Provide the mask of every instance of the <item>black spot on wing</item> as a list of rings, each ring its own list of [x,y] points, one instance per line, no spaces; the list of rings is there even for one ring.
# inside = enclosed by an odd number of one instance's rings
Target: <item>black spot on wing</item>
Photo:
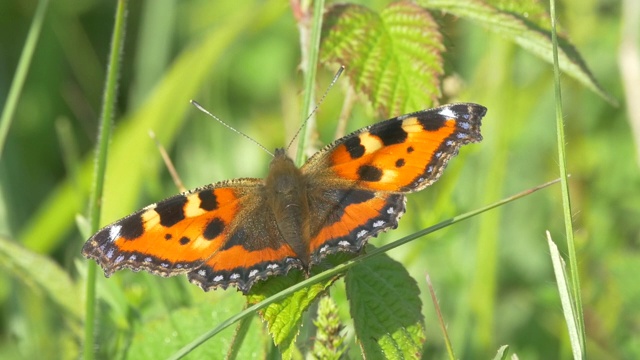
[[[358,168],[357,175],[358,173],[359,180],[372,182],[376,182],[381,180],[383,174],[382,170],[375,166],[369,165],[363,165]]]
[[[199,207],[204,210],[210,211],[214,210],[218,208],[218,204],[216,194],[215,196],[214,190],[203,190],[198,193],[198,196],[201,202]]]
[[[138,212],[123,219],[118,223],[121,227],[119,234],[123,238],[128,240],[132,240],[137,238],[141,236],[144,232],[144,228],[143,221],[141,216],[142,212]],[[109,232],[109,227],[104,229],[103,231]]]
[[[216,217],[211,220],[207,225],[204,230],[203,233],[204,238],[208,240],[212,240],[219,236],[222,232],[224,229],[224,223],[220,218]]]
[[[401,158],[399,159],[395,162],[395,166],[398,168],[400,168],[404,166],[406,162],[405,161],[405,160]]]
[[[183,236],[179,241],[181,245],[185,245],[189,243],[190,241],[189,237]]]
[[[386,122],[383,126],[378,127],[374,126],[370,131],[371,134],[381,139],[381,140],[385,146],[402,143],[405,142],[408,136],[407,132],[402,128],[402,121],[398,120]]]
[[[425,131],[436,131],[443,127],[446,121],[446,118],[439,114],[431,112],[425,112],[421,113],[418,113],[414,115]]]
[[[172,237],[172,235],[168,233],[167,232],[164,236],[165,240],[170,240]]]
[[[361,143],[359,136],[355,136],[348,139],[344,142],[344,144],[352,159],[356,159],[359,158],[365,154],[365,148]]]
[[[167,200],[161,202],[157,204],[154,210],[157,212],[160,217],[160,224],[166,227],[170,227],[181,221],[185,219],[184,210],[184,206],[187,201],[187,196],[179,195],[174,197]]]

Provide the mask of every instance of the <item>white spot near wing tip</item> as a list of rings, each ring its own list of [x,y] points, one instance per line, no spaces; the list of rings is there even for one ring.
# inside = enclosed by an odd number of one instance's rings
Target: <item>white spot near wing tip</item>
[[[114,242],[120,235],[120,230],[121,232],[122,226],[120,225],[114,225],[109,228],[109,240],[110,242]]]
[[[236,280],[240,278],[241,276],[241,275],[237,273],[233,273],[230,277],[231,280]]]
[[[438,113],[443,116],[449,118],[453,118],[457,117],[457,114],[450,109],[452,108],[447,107],[443,107]]]
[[[249,277],[253,277],[257,275],[258,274],[258,270],[255,270],[255,269],[251,271],[250,270]]]
[[[373,223],[373,225],[374,228],[377,227],[383,226],[384,225],[384,221],[383,220],[379,220]]]
[[[225,279],[224,278],[222,275],[217,275],[219,276],[215,276],[213,279],[214,282],[219,282]]]

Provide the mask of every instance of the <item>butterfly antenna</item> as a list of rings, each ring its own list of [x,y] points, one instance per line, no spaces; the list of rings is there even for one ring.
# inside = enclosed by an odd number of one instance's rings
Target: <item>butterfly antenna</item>
[[[345,69],[345,65],[341,65],[339,69],[334,76],[331,82],[327,88],[317,104],[302,124],[298,129],[286,148],[289,149],[309,120],[316,112],[328,94],[331,89],[337,81],[340,76]]]
[[[244,137],[252,142],[269,154],[273,157],[276,156],[265,147],[254,139],[242,132],[237,130],[220,119],[208,111],[197,102],[194,100],[190,100],[191,104],[193,104],[199,110],[213,118],[220,123],[232,131]]]

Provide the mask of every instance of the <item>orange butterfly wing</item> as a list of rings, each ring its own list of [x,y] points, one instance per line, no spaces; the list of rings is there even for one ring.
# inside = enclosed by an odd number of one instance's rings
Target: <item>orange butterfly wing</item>
[[[274,225],[265,218],[264,213],[254,214],[266,205],[261,201],[262,181],[255,179],[240,179],[208,186],[158,202],[103,228],[88,240],[82,251],[84,256],[95,259],[104,270],[106,277],[122,268],[129,268],[135,271],[144,270],[164,277],[187,273],[190,280],[205,290],[235,284],[245,293],[254,282],[270,275],[285,273],[292,267],[302,267],[300,262],[291,248],[281,240]]]
[[[451,157],[455,156],[462,145],[481,141],[480,127],[482,118],[486,113],[486,108],[478,104],[465,103],[448,105],[401,116],[366,127],[338,140],[313,156],[301,169],[308,178],[309,186],[311,213],[317,215],[313,217],[310,248],[315,264],[326,254],[338,251],[359,251],[369,238],[396,226],[404,211],[404,193],[422,190],[439,178]],[[340,195],[332,197],[322,195],[313,189],[341,189]]]

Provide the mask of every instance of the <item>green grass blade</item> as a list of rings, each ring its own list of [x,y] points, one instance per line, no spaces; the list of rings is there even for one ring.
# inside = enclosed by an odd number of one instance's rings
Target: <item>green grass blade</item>
[[[126,16],[127,0],[120,0],[117,5],[114,28],[113,32],[101,114],[101,122],[98,137],[98,150],[95,157],[95,164],[93,176],[93,185],[89,200],[89,218],[92,234],[99,230],[101,201],[103,192],[109,143],[117,92],[117,86],[120,69],[120,61],[122,54],[126,29]],[[86,300],[85,306],[84,359],[89,360],[94,358],[94,339],[96,280],[97,264],[91,261],[88,266],[87,275]]]
[[[583,345],[580,334],[580,330],[578,326],[578,317],[573,304],[569,282],[567,276],[564,262],[557,247],[553,241],[550,233],[547,230],[547,238],[555,276],[561,301],[563,312],[568,329],[571,346],[575,360],[579,360],[584,358]]]
[[[313,107],[315,93],[314,88],[316,79],[317,67],[323,16],[324,12],[324,0],[314,1],[313,16],[310,35],[306,35],[309,29],[305,23],[306,19],[299,19],[299,26],[302,42],[301,46],[302,52],[302,70],[304,74],[304,96],[301,119],[307,119]],[[306,143],[315,126],[315,116],[311,116],[307,122],[303,125],[301,133],[304,135],[299,138],[295,161],[296,165],[302,165],[304,159]],[[309,43],[305,44],[305,40]]]
[[[562,98],[560,82],[560,69],[558,59],[558,40],[556,30],[556,25],[555,0],[550,0],[550,11],[552,26],[551,30],[552,34],[554,69],[554,75],[556,114],[556,124],[558,156],[562,197],[565,228],[565,234],[567,241],[567,248],[569,259],[571,294],[573,299],[571,303],[574,308],[576,323],[583,356],[586,356],[585,351],[585,331],[580,290],[580,284],[577,258],[573,233],[572,214],[567,172],[566,165],[566,154],[562,104]]]
[[[494,360],[507,360],[509,352],[509,346],[507,345],[502,345],[498,350],[495,357],[494,356]]]
[[[440,308],[438,299],[432,284],[429,274],[426,275],[426,280],[432,301],[438,320],[440,326],[447,351],[450,360],[454,360],[458,358],[455,355],[454,349],[450,339],[444,319]]]
[[[40,0],[37,7],[22,53],[20,57],[15,75],[11,85],[7,99],[0,118],[0,160],[2,157],[4,146],[17,104],[20,95],[26,78],[29,67],[31,63],[38,39],[40,35],[46,12],[48,6],[49,0]]]
[[[53,306],[66,312],[74,322],[79,322],[82,318],[82,309],[77,306],[77,300],[80,296],[80,289],[73,281],[64,268],[63,268],[50,258],[40,254],[31,251],[18,244],[13,240],[0,235],[0,269],[3,273],[10,274],[26,285],[38,292],[47,296],[50,300]]]

